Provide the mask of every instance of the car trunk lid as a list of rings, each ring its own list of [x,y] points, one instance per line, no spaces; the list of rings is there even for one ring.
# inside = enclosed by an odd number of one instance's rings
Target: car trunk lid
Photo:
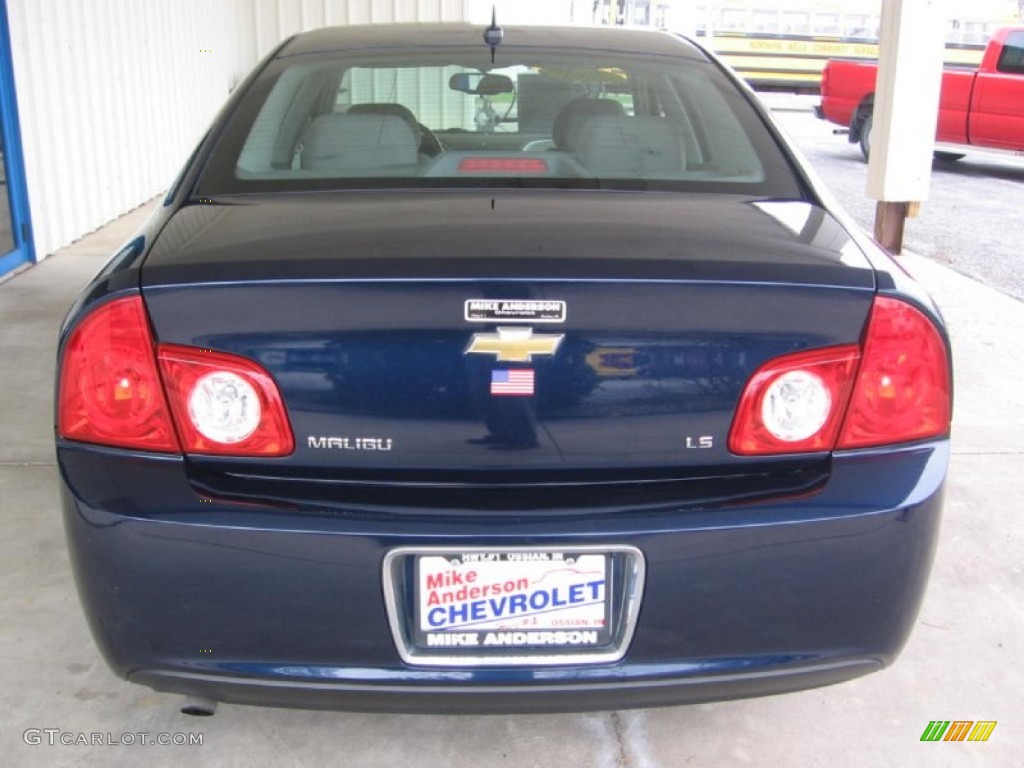
[[[636,482],[661,482],[681,475],[710,477],[721,469],[744,473],[759,462],[732,455],[725,444],[738,398],[749,375],[766,360],[794,351],[858,341],[871,304],[875,281],[870,267],[841,226],[823,210],[807,203],[608,193],[542,193],[485,195],[390,193],[312,196],[186,207],[163,229],[143,268],[143,292],[158,341],[208,348],[250,357],[268,369],[281,389],[297,442],[293,456],[271,460],[194,459],[195,467],[217,464],[230,474],[331,482],[464,486],[485,471],[495,488],[530,476],[543,485],[600,481],[600,473],[625,473]]]

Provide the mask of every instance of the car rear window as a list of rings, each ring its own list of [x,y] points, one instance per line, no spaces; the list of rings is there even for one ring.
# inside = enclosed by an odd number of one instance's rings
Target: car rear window
[[[713,63],[693,57],[642,56],[590,51],[548,51],[502,48],[493,65],[483,46],[472,49],[403,51],[394,49],[286,58],[272,62],[244,96],[210,158],[198,189],[201,196],[264,191],[438,187],[538,187],[712,190],[798,198],[801,186],[783,153],[746,97]]]

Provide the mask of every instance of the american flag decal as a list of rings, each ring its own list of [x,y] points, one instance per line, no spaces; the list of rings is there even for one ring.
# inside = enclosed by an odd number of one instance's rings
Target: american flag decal
[[[534,369],[501,369],[503,370],[492,370],[490,391],[491,395],[508,395],[529,396],[534,394]]]

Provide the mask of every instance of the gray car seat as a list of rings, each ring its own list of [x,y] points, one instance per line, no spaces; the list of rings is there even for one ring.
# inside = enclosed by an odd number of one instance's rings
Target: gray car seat
[[[404,119],[396,115],[339,113],[319,116],[311,122],[304,137],[301,164],[302,169],[337,172],[346,176],[368,171],[371,175],[399,175],[403,173],[415,174],[417,170],[419,138]]]
[[[678,129],[669,120],[659,117],[615,117],[600,116],[590,118],[583,126],[577,141],[574,155],[583,166],[596,176],[631,178],[660,178],[685,170],[685,151]]]

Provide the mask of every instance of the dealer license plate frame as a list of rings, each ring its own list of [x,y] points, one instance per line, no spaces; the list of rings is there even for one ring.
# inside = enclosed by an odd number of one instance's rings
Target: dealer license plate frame
[[[636,547],[614,544],[589,546],[466,547],[402,547],[387,553],[383,569],[383,589],[389,622],[399,655],[405,662],[425,666],[528,666],[607,663],[623,658],[634,635],[642,597],[645,572],[644,556]],[[464,627],[451,627],[438,633],[424,629],[424,574],[439,572],[447,561],[453,572],[472,563],[487,564],[489,576],[504,569],[507,574],[523,573],[528,579],[549,568],[555,580],[573,578],[560,575],[562,563],[571,568],[580,563],[590,575],[599,560],[603,565],[603,593],[601,602],[605,627],[558,626],[549,621],[531,626],[490,627],[468,633]],[[582,586],[574,593],[570,582],[562,580],[549,590],[550,599],[566,601],[592,592],[593,587]],[[594,608],[575,612],[562,612],[563,617],[575,615],[593,621]],[[494,558],[505,565],[494,571]],[[520,557],[519,570],[509,563]]]

